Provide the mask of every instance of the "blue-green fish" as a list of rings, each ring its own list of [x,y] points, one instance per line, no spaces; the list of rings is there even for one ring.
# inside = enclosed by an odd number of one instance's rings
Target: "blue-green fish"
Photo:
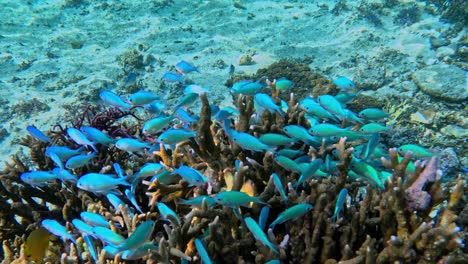
[[[200,96],[196,93],[187,93],[189,94],[185,94],[184,97],[182,97],[175,107],[175,109],[183,107],[188,107],[192,105],[199,97]]]
[[[70,240],[76,245],[78,245],[72,234],[68,233],[68,232],[65,227],[55,220],[51,219],[44,219],[41,223],[41,225],[51,233],[59,237],[65,242],[66,240]]]
[[[323,160],[318,158],[311,162],[303,169],[299,179],[298,180],[294,185],[295,190],[296,189],[303,183],[307,181],[313,177],[318,169],[322,166],[323,162]]]
[[[260,211],[259,221],[259,225],[263,231],[265,229],[267,220],[268,220],[269,214],[269,209],[271,209],[267,206],[263,206],[261,212]]]
[[[183,84],[184,82],[183,77],[179,75],[176,73],[170,72],[166,72],[162,77],[163,80],[170,83],[174,83],[177,82]]]
[[[183,180],[188,182],[190,187],[191,186],[200,186],[204,184],[205,183],[209,182],[209,179],[203,175],[197,170],[185,165],[183,165],[178,168],[174,170],[171,174],[176,174],[181,176]]]
[[[371,120],[379,120],[390,117],[389,116],[389,114],[382,110],[377,108],[368,108],[363,110],[358,113],[359,117],[366,118],[364,119]]]
[[[287,209],[283,212],[270,224],[270,229],[274,229],[275,225],[283,223],[292,219],[294,219],[302,216],[310,211],[313,207],[311,204],[305,203],[301,203]]]
[[[97,150],[92,142],[79,130],[75,128],[72,127],[67,129],[67,133],[72,140],[79,145],[92,147],[91,148],[95,151],[93,152],[97,152]]]
[[[138,140],[139,139],[127,138],[120,138],[115,144],[115,146],[119,149],[127,152],[130,154],[137,152],[142,152],[145,148],[149,148],[150,146],[147,142],[143,142]]]
[[[105,227],[99,226],[95,227],[93,227],[93,235],[97,238],[104,242],[106,244],[111,244],[115,246],[117,246],[121,245],[125,243],[125,238],[122,236],[116,233],[110,229]]]
[[[369,180],[372,184],[374,184],[381,189],[385,189],[385,185],[382,181],[380,175],[380,173],[373,167],[365,162],[361,160],[355,159],[351,162],[351,168],[359,175],[364,177]]]
[[[98,226],[109,227],[110,225],[106,219],[101,215],[96,213],[90,212],[81,212],[80,215],[81,219],[93,226]]]
[[[195,246],[200,256],[201,260],[203,264],[211,264],[212,262],[206,249],[203,244],[201,240],[197,238],[196,237],[194,241],[195,245]]]
[[[181,199],[177,202],[180,204],[189,205],[193,207],[199,207],[199,209],[202,205],[204,199],[205,201],[207,206],[210,207],[216,204],[216,203],[213,197],[205,195],[201,195],[187,200]]]
[[[343,133],[349,129],[345,128],[342,128],[335,125],[326,123],[322,123],[314,126],[310,129],[310,133],[315,136],[324,137],[329,137],[343,134]]]
[[[106,196],[108,200],[114,208],[116,215],[120,210],[120,206],[124,207],[125,205],[126,207],[126,203],[122,201],[119,197],[112,193],[110,193],[106,195]]]
[[[309,145],[318,146],[322,145],[320,144],[322,143],[320,139],[309,134],[307,130],[308,129],[303,128],[305,127],[294,125],[283,126],[283,131],[289,136],[292,138],[300,140],[304,142]]]
[[[71,157],[72,158],[68,159],[65,165],[66,168],[69,169],[75,169],[88,165],[92,159],[96,157],[96,153],[94,152],[90,154],[83,154]]]
[[[259,82],[252,82],[247,80],[243,80],[234,84],[232,88],[231,87],[231,92],[236,95],[238,94],[247,95],[253,95],[261,91],[265,87]]]
[[[142,245],[135,249],[129,250],[125,250],[121,252],[121,258],[124,260],[138,260],[148,255],[148,252],[156,252],[160,249],[159,248],[158,246],[153,244],[149,242]]]
[[[34,126],[27,126],[26,129],[28,133],[29,133],[31,137],[40,141],[52,144],[52,140],[42,132]]]
[[[253,235],[255,238],[257,240],[264,244],[264,245],[268,247],[274,252],[278,254],[278,250],[277,250],[276,246],[271,243],[266,235],[261,228],[254,219],[250,217],[246,217],[244,220],[247,227]]]
[[[188,131],[181,129],[170,129],[160,134],[157,141],[164,144],[173,145],[183,141],[188,140],[188,139],[196,136],[197,135],[197,131]]]
[[[170,122],[175,118],[172,116],[161,116],[149,120],[145,122],[142,129],[142,133],[146,135],[154,135],[158,133],[162,130],[169,126]]]
[[[344,76],[338,76],[337,78],[333,80],[333,84],[335,84],[336,85],[338,89],[346,91],[347,90],[355,89],[356,88],[355,84],[351,80]]]
[[[259,137],[259,140],[265,144],[271,146],[282,146],[291,144],[296,142],[297,140],[281,134],[271,133],[266,133],[268,134],[263,134],[263,135]]]
[[[181,74],[185,74],[196,71],[197,72],[199,72],[197,68],[197,67],[194,66],[186,61],[182,60],[177,63],[176,63],[175,67],[177,71]]]
[[[301,101],[300,106],[309,114],[316,117],[323,119],[332,120],[330,121],[338,122],[339,120],[331,113],[319,104],[314,101],[308,100],[304,101]]]
[[[104,101],[104,103],[110,106],[113,106],[121,108],[126,110],[131,108],[132,106],[129,104],[123,101],[121,97],[109,90],[102,90],[99,94],[100,98]]]
[[[150,92],[142,90],[140,90],[135,93],[131,94],[128,98],[128,100],[132,105],[137,106],[141,106],[143,105],[152,103],[152,102],[160,99],[160,96],[154,94]]]
[[[115,188],[119,185],[130,186],[129,182],[126,182],[126,178],[116,178],[115,175],[107,174],[92,173],[88,173],[80,177],[76,185],[80,189],[96,193],[107,193]]]
[[[49,156],[53,153],[57,155],[60,159],[61,161],[65,161],[69,159],[71,157],[79,154],[82,152],[82,148],[77,149],[75,150],[65,146],[49,146],[51,147],[47,147],[45,151],[45,155],[51,157]]]
[[[325,94],[326,95],[320,95],[317,100],[321,106],[331,113],[333,114],[341,120],[345,118],[346,114],[341,104],[334,96]]]
[[[55,180],[60,179],[60,176],[54,174],[46,171],[34,171],[30,172],[26,172],[21,174],[20,179],[24,182],[34,187],[39,186],[45,186],[54,181]]]
[[[293,160],[287,157],[279,155],[277,155],[274,159],[278,164],[286,170],[289,171],[297,173],[299,173],[299,175],[302,171],[299,165]]]
[[[283,185],[280,178],[279,178],[278,174],[274,173],[271,176],[271,177],[276,188],[280,194],[284,201],[288,202],[288,197],[285,192]]]
[[[143,165],[138,172],[134,174],[133,179],[134,181],[140,178],[143,178],[153,176],[157,174],[162,170],[165,168],[159,163],[145,163],[147,164]]]
[[[92,141],[105,145],[113,144],[116,141],[110,137],[110,136],[99,130],[93,127],[85,126],[83,126],[79,129],[82,131],[86,134],[86,136],[92,140]]]
[[[124,244],[121,245],[116,248],[120,251],[129,250],[131,250],[136,249],[146,243],[151,236],[153,232],[155,224],[155,222],[153,221],[146,221],[139,225],[131,235],[127,239]]]
[[[186,86],[183,92],[184,94],[195,93],[199,95],[204,93],[208,93],[208,90],[205,88],[199,85],[193,84],[191,84]]]
[[[199,121],[199,117],[191,114],[182,108],[177,108],[179,109],[175,110],[174,115],[181,121],[182,121],[185,127],[198,122]]]
[[[282,156],[290,158],[294,158],[304,153],[304,151],[299,149],[297,150],[287,148],[283,149],[282,149],[276,152],[278,156]]]
[[[270,96],[264,93],[257,93],[256,95],[255,93],[254,99],[257,104],[271,112],[271,113],[276,112],[281,116],[284,117],[285,115],[280,106],[276,105],[276,104]]]
[[[401,146],[397,149],[400,154],[403,155],[407,152],[410,151],[413,153],[412,156],[417,159],[418,159],[435,156],[435,154],[425,148],[415,144],[406,144]]]
[[[136,209],[141,213],[143,213],[142,209],[140,207],[137,202],[133,191],[129,189],[126,189],[125,192],[126,197],[127,197]]]
[[[273,148],[263,143],[257,138],[247,133],[240,132],[235,134],[232,138],[233,141],[237,144],[243,149],[260,152],[265,151],[269,151],[274,152]]]
[[[177,222],[179,226],[180,224],[180,220],[178,215],[170,208],[165,204],[161,202],[158,202],[157,205],[159,211],[161,215],[164,219],[169,221],[169,220],[168,216],[172,216]]]
[[[251,202],[263,204],[266,204],[257,197],[253,197],[243,192],[237,191],[224,191],[217,194],[213,197],[216,202],[217,203],[225,206],[237,208],[238,206],[248,207]]]
[[[348,195],[348,190],[345,188],[343,188],[340,192],[336,201],[336,203],[333,216],[332,215],[331,221],[334,222],[338,219],[338,216],[340,212],[343,208],[346,201],[347,193]]]
[[[291,81],[283,77],[275,81],[275,89],[278,91],[285,91],[291,89],[294,85],[295,84]]]
[[[83,234],[85,234],[93,236],[93,227],[89,225],[83,221],[79,219],[74,219],[73,218],[72,223],[78,231],[79,231]]]
[[[94,261],[94,262],[99,263],[97,255],[96,249],[90,235],[86,234],[84,234],[83,237],[83,239],[85,242],[89,252]]]
[[[359,131],[362,133],[368,134],[379,133],[387,131],[391,128],[377,123],[368,123],[360,128]]]

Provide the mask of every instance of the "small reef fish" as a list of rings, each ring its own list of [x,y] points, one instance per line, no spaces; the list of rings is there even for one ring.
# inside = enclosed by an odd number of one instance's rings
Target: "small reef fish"
[[[119,197],[112,193],[110,193],[106,195],[106,196],[108,200],[114,208],[116,215],[120,210],[120,206],[124,207],[126,206],[125,202],[122,201]]]
[[[27,126],[26,129],[30,136],[37,140],[48,143],[52,144],[52,140],[42,132],[34,126]]]
[[[159,173],[164,167],[159,163],[147,163],[142,167],[141,167],[139,171],[135,174],[134,175],[133,181],[137,180],[136,179],[148,177],[153,176]]]
[[[199,96],[197,93],[187,93],[189,94],[185,94],[176,105],[174,108],[176,109],[179,108],[188,107],[195,103]]]
[[[371,120],[375,121],[390,117],[389,116],[389,114],[382,110],[377,108],[368,108],[363,110],[358,113],[358,116],[366,119],[367,120]]]
[[[126,110],[130,109],[132,106],[132,105],[125,102],[121,97],[109,90],[102,90],[99,94],[100,98],[104,101],[105,104],[116,107]]]
[[[340,212],[344,207],[345,201],[346,203],[346,199],[348,192],[349,191],[345,188],[343,188],[340,192],[336,201],[336,203],[333,216],[331,217],[331,221],[335,223],[338,218],[338,216]]]
[[[86,126],[82,126],[80,129],[89,139],[95,142],[105,145],[109,145],[114,143],[116,141],[115,140],[105,133],[93,127]]]
[[[126,239],[125,243],[121,245],[116,248],[119,252],[127,250],[133,250],[138,248],[147,242],[148,240],[151,236],[153,232],[155,226],[155,222],[153,221],[146,221],[139,225],[131,235]]]
[[[67,129],[67,133],[70,138],[76,143],[79,145],[83,146],[87,146],[91,147],[94,151],[94,152],[98,152],[93,143],[79,130],[75,128],[72,127]]]
[[[390,127],[384,126],[380,124],[376,123],[368,123],[360,128],[359,131],[360,132],[366,134],[380,133],[383,132],[390,130]]]
[[[188,125],[189,126],[192,124],[196,123],[200,120],[199,119],[197,116],[193,116],[185,110],[182,108],[177,108],[177,110],[175,110],[174,114],[178,119],[184,123],[184,126]]]
[[[263,143],[257,138],[247,133],[236,133],[232,138],[233,141],[237,144],[243,149],[259,152],[265,151],[269,151],[274,152],[273,148]]]
[[[333,84],[335,84],[336,85],[338,89],[345,91],[353,89],[357,88],[356,87],[355,83],[353,82],[348,78],[344,76],[338,76],[337,78],[333,80]]]
[[[149,148],[149,144],[145,142],[139,141],[138,139],[128,138],[122,138],[118,140],[117,140],[115,144],[115,146],[119,149],[127,152],[130,154],[141,152],[146,148]]]
[[[187,74],[191,72],[199,72],[197,68],[191,64],[183,60],[177,63],[176,63],[175,67],[177,71],[181,74]]]
[[[145,122],[142,129],[142,133],[146,135],[154,135],[158,133],[162,130],[166,128],[174,118],[173,116],[161,116],[149,120]]]
[[[113,177],[116,175],[107,174],[93,173],[89,173],[80,177],[76,185],[80,189],[95,193],[107,193],[115,188],[119,185],[130,186],[129,182],[126,182],[126,178],[119,178]]]
[[[271,177],[276,188],[285,202],[289,201],[288,200],[288,197],[285,192],[283,185],[280,178],[279,178],[278,174],[274,173],[271,176]]]
[[[334,96],[325,94],[326,95],[320,95],[317,100],[321,106],[331,113],[333,114],[341,120],[345,118],[346,114],[341,104]]]
[[[225,191],[217,194],[213,197],[216,203],[226,206],[236,208],[240,206],[247,207],[248,207],[251,202],[263,204],[266,204],[257,197],[254,197],[250,196],[243,192],[237,191]]]
[[[277,155],[274,159],[275,163],[276,162],[282,167],[286,170],[289,171],[294,172],[299,174],[303,172],[302,171],[299,165],[293,160],[285,156]]]
[[[142,245],[135,249],[131,250],[126,250],[121,252],[121,258],[124,260],[138,260],[148,255],[148,252],[157,252],[159,249],[159,247],[155,245],[150,242],[149,242]]]
[[[254,99],[257,104],[271,112],[271,113],[276,112],[281,116],[284,117],[285,115],[280,106],[276,105],[272,98],[268,95],[264,93],[257,93],[256,95],[255,93]]]
[[[110,229],[105,227],[99,226],[97,226],[92,228],[94,236],[107,244],[110,244],[114,246],[118,246],[124,244],[126,239],[122,236],[116,233]]]
[[[289,145],[293,143],[297,142],[297,140],[286,136],[281,134],[270,133],[264,134],[258,138],[263,143],[270,146],[280,146]]]
[[[259,241],[263,244],[268,247],[274,252],[278,255],[278,251],[277,249],[269,240],[267,236],[263,231],[261,228],[254,219],[250,217],[246,217],[244,220],[247,227],[253,235],[255,239]]]
[[[172,175],[176,174],[181,176],[183,180],[188,182],[190,187],[191,186],[200,186],[210,181],[209,180],[209,179],[203,175],[197,170],[185,165],[182,165],[171,173]]]
[[[324,124],[319,124],[314,126],[310,129],[310,133],[315,136],[324,137],[338,136],[342,134],[349,129],[345,128],[341,128],[335,125],[326,123],[322,123]]]
[[[436,155],[427,149],[418,145],[412,144],[406,144],[401,146],[397,149],[400,154],[403,155],[407,152],[410,151],[413,153],[412,156],[417,159],[425,158],[434,156]]]
[[[142,90],[140,90],[135,93],[131,94],[128,98],[129,103],[133,105],[134,106],[141,106],[147,104],[149,104],[155,101],[160,99],[160,96],[154,94],[150,92]]]
[[[300,140],[306,143],[306,144],[319,147],[322,143],[321,140],[309,134],[307,130],[304,127],[295,125],[289,125],[283,127],[283,130],[289,137]]]
[[[310,211],[313,207],[311,204],[305,203],[300,203],[285,210],[284,212],[280,213],[278,217],[270,224],[270,228],[273,229],[277,224],[281,224],[292,219],[294,219],[302,216]]]
[[[351,169],[355,171],[358,175],[362,176],[369,180],[371,183],[375,185],[381,189],[385,189],[385,185],[382,181],[380,177],[380,173],[373,167],[365,162],[361,160],[355,159],[353,159],[351,163]]]
[[[55,220],[51,219],[43,219],[41,223],[42,227],[43,227],[52,234],[53,234],[59,237],[64,241],[69,240],[73,242],[77,247],[78,245],[72,234],[68,233],[68,232],[65,227]]]
[[[291,81],[285,78],[281,78],[275,81],[275,88],[276,90],[281,92],[282,91],[286,91],[290,89],[294,86],[294,82]]]
[[[85,222],[79,219],[74,219],[73,218],[72,223],[75,227],[81,234],[85,234],[93,236],[93,227],[88,224]]]
[[[266,223],[268,219],[269,213],[269,208],[268,206],[264,206],[261,211],[260,214],[259,219],[259,223],[258,223],[262,230],[264,230],[266,226]]]
[[[294,185],[295,190],[296,189],[303,183],[307,181],[313,177],[318,169],[322,166],[323,162],[323,160],[318,158],[311,162],[303,169],[299,179],[298,180]]]
[[[98,260],[96,249],[90,235],[84,234],[83,237],[83,239],[85,242],[89,252],[94,261],[95,262],[99,264],[100,262]]]
[[[128,198],[135,208],[136,209],[141,213],[143,213],[142,209],[141,209],[136,200],[134,193],[130,189],[126,189],[125,192],[126,197]]]
[[[189,206],[201,208],[204,199],[207,206],[207,207],[211,207],[216,204],[216,203],[213,197],[205,195],[201,195],[187,200],[181,199],[178,202],[178,204],[191,205]]]
[[[76,169],[87,165],[92,159],[96,157],[96,153],[94,152],[90,154],[89,154],[73,156],[66,162],[65,167],[68,169]]]
[[[32,186],[32,187],[36,187],[38,186],[40,187],[45,186],[54,181],[54,180],[61,179],[60,176],[54,174],[46,171],[33,171],[31,172],[21,173],[20,179],[24,182]]]
[[[188,140],[188,139],[196,136],[198,132],[196,131],[188,131],[181,129],[170,129],[160,134],[157,141],[164,144],[173,145],[183,141]]]
[[[170,83],[174,83],[177,82],[183,84],[184,82],[183,77],[175,73],[171,72],[166,72],[162,77],[163,80]]]
[[[71,157],[79,154],[82,152],[82,148],[77,149],[75,150],[65,146],[49,146],[51,147],[47,147],[45,151],[45,155],[50,157],[52,153],[56,154],[60,159],[61,161],[65,161],[69,159]]]
[[[261,91],[265,87],[259,82],[252,82],[247,80],[243,80],[234,84],[232,88],[231,89],[231,93],[235,94],[235,95],[239,94],[246,95],[254,95]]]
[[[213,263],[210,258],[208,253],[201,240],[197,238],[195,238],[194,241],[195,246],[200,256],[202,264],[209,264]]]
[[[161,202],[157,202],[157,207],[163,219],[170,221],[169,218],[169,216],[176,220],[177,224],[180,225],[180,220],[178,215],[170,208],[165,204]]]
[[[80,215],[81,219],[87,223],[93,226],[99,226],[106,227],[110,227],[110,225],[106,219],[101,215],[96,213],[90,212],[81,212]]]
[[[44,227],[39,227],[39,228],[31,232],[27,238],[25,245],[24,252],[25,256],[28,261],[33,261],[37,264],[41,264],[49,245],[49,240],[50,234]]]
[[[205,88],[199,85],[193,84],[189,84],[191,85],[186,86],[183,92],[184,94],[195,93],[199,95],[204,93],[208,93],[208,90]]]
[[[336,122],[340,121],[336,118],[336,117],[316,102],[311,100],[302,100],[299,104],[307,113],[318,118],[330,120]]]

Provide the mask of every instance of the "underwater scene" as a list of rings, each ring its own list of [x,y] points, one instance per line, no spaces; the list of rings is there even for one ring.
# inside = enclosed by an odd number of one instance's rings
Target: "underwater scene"
[[[468,190],[468,0],[403,0],[231,1],[145,0],[0,0],[0,241],[0,263],[302,263],[352,264],[393,263],[468,263]]]

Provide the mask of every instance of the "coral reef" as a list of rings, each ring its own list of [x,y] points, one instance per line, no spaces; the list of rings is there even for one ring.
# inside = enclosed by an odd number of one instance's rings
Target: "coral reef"
[[[0,176],[1,211],[0,238],[3,242],[5,263],[28,258],[25,252],[28,235],[39,227],[43,219],[54,219],[63,224],[76,242],[53,240],[44,259],[53,263],[90,262],[95,261],[115,263],[137,260],[141,263],[176,263],[207,258],[201,251],[199,241],[205,245],[209,258],[215,263],[265,263],[273,259],[286,263],[461,263],[468,258],[462,240],[467,233],[466,219],[457,219],[457,215],[466,213],[465,181],[460,177],[455,182],[441,183],[437,155],[417,162],[408,151],[401,157],[395,148],[382,147],[379,153],[363,151],[372,139],[357,133],[363,124],[341,116],[338,108],[330,107],[331,117],[317,119],[317,123],[326,121],[341,128],[352,127],[332,137],[313,139],[289,135],[286,126],[308,129],[314,126],[307,116],[307,101],[299,100],[309,95],[324,95],[337,92],[335,85],[324,77],[310,72],[307,66],[283,60],[249,78],[268,80],[273,102],[279,105],[284,98],[282,111],[259,111],[258,97],[250,95],[233,95],[238,116],[219,119],[205,92],[197,98],[201,106],[195,122],[186,122],[181,118],[171,123],[172,130],[162,130],[151,136],[141,132],[145,121],[151,116],[140,105],[124,110],[113,107],[102,108],[91,105],[83,108],[69,126],[79,129],[85,126],[94,127],[114,139],[137,139],[144,144],[145,151],[124,150],[119,144],[96,144],[97,153],[93,161],[73,170],[78,179],[89,173],[112,174],[114,169],[132,182],[132,187],[120,186],[114,189],[116,195],[132,192],[135,202],[128,197],[116,208],[103,193],[94,193],[81,188],[75,182],[55,180],[37,187],[22,180],[23,173],[34,171],[53,171],[57,163],[45,153],[50,144],[27,135],[20,143],[30,148],[30,162],[14,156]],[[72,222],[86,211],[97,213],[108,221],[111,230],[129,241],[140,226],[152,221],[155,225],[148,234],[148,249],[134,259],[123,254],[113,254],[104,239],[93,238],[91,247],[82,231]],[[294,138],[290,145],[259,150],[248,145],[257,143],[251,136],[259,137],[268,133],[287,134]],[[287,209],[302,202],[312,205],[313,209],[297,218],[267,229],[262,226],[271,223]],[[80,145],[60,123],[49,134],[52,144],[79,149]],[[165,146],[161,140],[163,134],[181,127],[196,132],[196,136]],[[242,191],[254,197],[241,207],[235,205],[238,201],[223,201],[220,195],[230,191]],[[202,174],[208,180],[194,183],[186,176],[177,177],[173,172],[184,164]],[[293,94],[286,95],[275,89],[275,81],[283,77],[294,82]],[[340,191],[344,188],[348,190],[348,198],[336,221],[332,218]],[[293,169],[278,162],[276,158],[287,151],[293,160]],[[157,171],[141,176],[144,166],[150,163],[162,166]],[[320,176],[317,168],[312,172],[309,164],[318,159],[324,160]],[[198,205],[190,207],[181,200],[205,197]],[[257,221],[263,235],[244,222],[246,218]],[[296,184],[301,176],[308,176],[303,184]],[[285,186],[286,199],[277,191]],[[272,179],[273,172],[279,176],[279,184]],[[238,142],[239,135],[245,135],[246,142]],[[125,249],[135,249],[124,244],[116,248]],[[233,76],[234,83],[246,77]],[[162,171],[167,172],[149,180],[150,176],[157,175]],[[265,218],[263,206],[270,209]],[[166,204],[169,209],[161,209],[160,203]],[[163,109],[170,116],[172,110]]]

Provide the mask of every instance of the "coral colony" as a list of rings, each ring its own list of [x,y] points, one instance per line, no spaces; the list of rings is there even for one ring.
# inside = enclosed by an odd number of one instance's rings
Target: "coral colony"
[[[451,263],[465,259],[463,241],[455,221],[464,199],[465,182],[460,178],[455,182],[442,184],[437,154],[415,144],[387,147],[380,137],[390,130],[384,124],[389,115],[382,109],[362,107],[353,111],[346,106],[356,94],[356,85],[346,77],[338,77],[333,83],[315,74],[291,71],[281,78],[267,74],[258,80],[234,79],[230,91],[236,107],[220,107],[210,104],[209,95],[200,85],[188,85],[182,98],[171,107],[150,91],[140,91],[123,97],[107,89],[100,92],[102,106],[90,104],[84,107],[71,124],[58,124],[46,134],[33,126],[27,128],[29,135],[20,142],[31,150],[29,159],[14,156],[0,176],[1,210],[1,235],[4,261],[19,263],[25,260],[56,263],[191,263],[413,263]],[[198,70],[185,61],[177,65],[177,72],[164,75],[167,82],[183,82],[183,74]],[[288,69],[279,63],[269,69]]]

